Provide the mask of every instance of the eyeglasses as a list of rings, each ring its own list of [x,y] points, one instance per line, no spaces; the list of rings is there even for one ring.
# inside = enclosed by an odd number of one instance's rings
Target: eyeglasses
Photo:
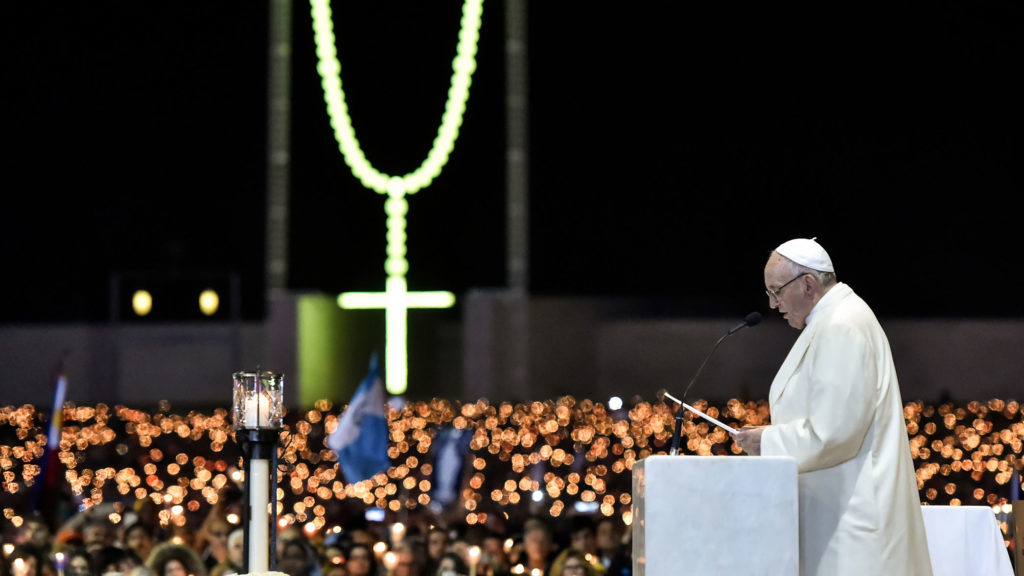
[[[807,273],[802,273],[783,284],[778,288],[774,290],[766,288],[765,292],[769,298],[778,301],[784,288],[793,282],[802,277],[809,274]]]

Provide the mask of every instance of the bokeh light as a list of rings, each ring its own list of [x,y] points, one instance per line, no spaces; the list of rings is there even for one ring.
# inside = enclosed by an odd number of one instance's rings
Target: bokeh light
[[[674,415],[665,404],[638,400],[616,412],[599,402],[567,396],[553,400],[518,403],[460,402],[449,400],[411,401],[389,411],[391,467],[384,473],[360,482],[346,482],[325,439],[336,428],[341,408],[322,400],[310,411],[289,411],[279,447],[278,504],[283,524],[298,523],[308,531],[326,530],[337,524],[336,514],[342,506],[359,506],[393,515],[435,505],[434,440],[441,430],[454,427],[470,433],[466,483],[458,490],[457,506],[468,524],[482,523],[492,516],[515,520],[541,510],[555,518],[575,509],[580,501],[603,516],[618,517],[628,525],[632,519],[631,472],[637,461],[650,455],[669,453]],[[197,525],[225,488],[242,485],[241,456],[227,408],[176,414],[166,402],[155,412],[102,404],[90,406],[67,403],[64,408],[62,433],[56,460],[60,491],[82,509],[104,502],[123,502],[126,509],[137,501],[150,501],[161,508],[160,522],[166,525]],[[904,412],[922,503],[936,505],[985,505],[999,510],[1009,501],[1012,474],[1020,471],[1024,429],[1019,403],[1010,399],[984,402],[930,404],[907,402]],[[29,511],[31,490],[40,480],[49,416],[28,405],[0,407],[0,500],[4,521],[17,526]],[[683,426],[681,453],[743,457],[727,433],[688,417]],[[770,423],[767,402],[733,399],[719,406],[697,401],[693,404],[733,427]]]

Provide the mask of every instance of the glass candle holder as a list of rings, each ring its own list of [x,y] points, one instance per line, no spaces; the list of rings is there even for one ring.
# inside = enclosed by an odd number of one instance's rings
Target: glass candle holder
[[[233,420],[235,429],[281,429],[284,410],[284,374],[263,371],[249,372],[240,371],[233,374]]]

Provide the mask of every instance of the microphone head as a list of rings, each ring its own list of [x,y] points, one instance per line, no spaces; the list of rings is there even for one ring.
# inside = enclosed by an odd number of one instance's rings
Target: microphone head
[[[751,327],[756,325],[760,323],[762,319],[762,315],[758,312],[754,311],[756,312],[752,312],[745,317],[744,322],[746,326]]]

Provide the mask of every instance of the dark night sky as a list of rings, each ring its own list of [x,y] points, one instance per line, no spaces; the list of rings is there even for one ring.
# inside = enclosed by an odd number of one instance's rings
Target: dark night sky
[[[845,279],[884,316],[1022,316],[1017,261],[1023,95],[1018,85],[1024,21],[1019,4],[1000,3],[887,3],[877,8],[850,5],[727,3],[696,7],[674,3],[530,3],[530,80],[531,292],[546,295],[606,295],[666,299],[678,313],[736,316],[765,305],[760,271],[769,249],[792,236],[819,236]],[[6,257],[0,323],[103,321],[109,318],[110,274],[120,272],[124,291],[139,279],[175,288],[198,283],[223,284],[231,271],[241,279],[245,317],[262,315],[266,124],[266,1],[202,3],[17,3],[0,22],[3,63],[0,227]],[[436,133],[450,77],[461,5],[457,2],[335,2],[335,22],[344,86],[357,135],[369,160],[383,172],[405,174],[421,163]],[[409,287],[461,291],[505,284],[503,4],[486,2],[477,67],[464,124],[451,160],[434,184],[409,199]],[[315,63],[308,4],[296,2],[294,18],[291,195],[291,288],[298,290],[375,290],[384,287],[384,199],[351,178],[327,124]]]

